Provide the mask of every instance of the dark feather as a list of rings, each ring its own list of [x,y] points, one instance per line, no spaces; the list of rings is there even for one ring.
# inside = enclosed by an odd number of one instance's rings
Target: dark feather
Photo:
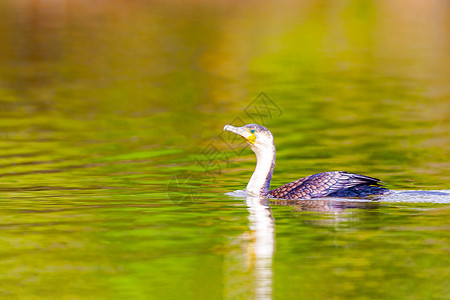
[[[306,199],[329,196],[344,197],[366,197],[369,193],[369,188],[372,193],[378,194],[387,189],[380,187],[380,180],[378,179],[363,175],[344,172],[340,171],[334,172],[325,172],[312,175],[297,180],[282,186],[276,189],[269,191],[269,195],[275,198],[290,199]],[[352,192],[350,193],[345,193],[345,191]]]

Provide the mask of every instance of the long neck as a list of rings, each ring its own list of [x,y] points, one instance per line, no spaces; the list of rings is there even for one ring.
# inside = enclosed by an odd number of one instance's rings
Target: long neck
[[[270,184],[275,163],[275,159],[276,155],[275,146],[271,145],[272,146],[262,150],[254,150],[257,158],[257,164],[254,172],[246,188],[246,191],[252,194],[258,195],[265,196],[269,191]]]

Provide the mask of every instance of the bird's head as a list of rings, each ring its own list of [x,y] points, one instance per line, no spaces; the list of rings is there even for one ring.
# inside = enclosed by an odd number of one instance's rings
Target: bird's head
[[[223,129],[225,131],[229,131],[238,135],[242,137],[250,146],[255,153],[262,151],[260,150],[271,149],[274,145],[274,141],[273,136],[270,131],[266,128],[260,125],[254,124],[248,124],[241,127],[235,127],[231,125],[225,125]]]

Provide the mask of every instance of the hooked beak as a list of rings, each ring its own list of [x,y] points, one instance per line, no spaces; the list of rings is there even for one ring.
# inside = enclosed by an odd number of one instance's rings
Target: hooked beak
[[[223,131],[229,131],[238,135],[242,137],[244,140],[253,145],[255,144],[256,136],[252,133],[251,133],[242,127],[235,127],[231,125],[225,125],[223,129]]]

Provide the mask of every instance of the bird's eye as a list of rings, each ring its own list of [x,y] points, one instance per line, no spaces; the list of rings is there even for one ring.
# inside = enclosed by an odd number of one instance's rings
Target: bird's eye
[[[250,131],[251,133],[255,133],[255,129],[251,129]]]

